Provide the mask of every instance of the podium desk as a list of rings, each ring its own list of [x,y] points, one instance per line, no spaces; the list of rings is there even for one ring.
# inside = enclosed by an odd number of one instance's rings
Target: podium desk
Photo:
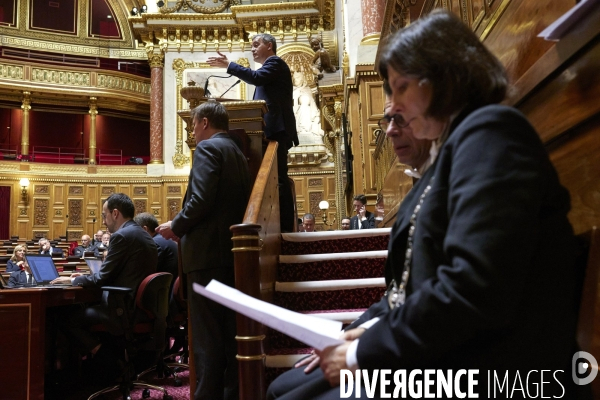
[[[0,386],[2,393],[1,397],[5,399],[44,399],[44,382],[46,350],[46,312],[48,308],[100,300],[102,292],[98,289],[86,289],[79,287],[62,287],[60,288],[40,288],[8,289],[0,290]]]

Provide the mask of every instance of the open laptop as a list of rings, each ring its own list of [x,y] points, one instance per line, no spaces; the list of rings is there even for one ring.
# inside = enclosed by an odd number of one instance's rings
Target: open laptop
[[[89,268],[92,275],[93,274],[99,272],[100,269],[102,265],[103,261],[99,259],[95,259],[87,258],[85,261]]]
[[[59,277],[59,275],[51,255],[33,254],[26,254],[25,258],[31,270],[33,276],[36,282],[35,286],[46,286],[50,287],[63,286],[71,286],[71,283],[65,284],[51,285],[50,282]]]

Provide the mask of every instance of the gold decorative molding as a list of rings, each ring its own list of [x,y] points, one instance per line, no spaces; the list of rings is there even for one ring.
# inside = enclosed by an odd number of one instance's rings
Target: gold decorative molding
[[[146,58],[146,54],[144,50],[130,48],[132,49],[112,48],[108,47],[104,48],[95,46],[93,44],[88,46],[84,45],[72,44],[43,40],[38,40],[24,37],[2,36],[1,40],[2,46],[17,48],[58,53],[72,55],[108,58],[131,59],[142,60]],[[51,39],[56,40],[55,35]]]
[[[120,39],[110,39],[88,36],[88,30],[91,2],[87,1],[76,2],[77,6],[77,31],[75,35],[62,34],[58,32],[45,32],[28,28],[30,13],[29,1],[23,0],[18,2],[18,10],[15,10],[17,17],[17,27],[0,26],[0,33],[2,46],[59,53],[73,55],[85,55],[110,58],[129,58],[144,59],[145,55],[143,51],[136,50],[131,26],[128,21],[128,8],[123,6],[121,0],[106,0],[110,5],[114,14],[112,15],[122,35]],[[56,41],[60,36],[60,42]]]
[[[24,62],[13,61],[9,63],[0,61],[0,88],[2,92],[0,97],[8,99],[15,96],[10,90],[27,90],[32,92],[32,102],[40,104],[47,104],[80,106],[83,97],[87,98],[91,94],[99,99],[99,106],[115,109],[123,108],[129,110],[142,104],[149,105],[150,79],[114,71],[91,71],[78,68],[61,68],[51,65],[39,65],[33,66]],[[127,104],[123,104],[124,100]]]
[[[103,73],[97,75],[97,87],[122,91],[132,92],[138,94],[149,95],[150,93],[151,86],[147,79],[140,78],[136,79],[124,77],[116,76],[113,74],[107,74]]]
[[[502,15],[512,0],[504,0],[492,15],[489,21],[479,39],[483,42],[487,37]]]
[[[17,65],[5,63],[0,63],[0,78],[9,79],[18,79],[20,80],[24,78],[24,67],[21,65]]]
[[[360,44],[363,45],[376,45],[380,42],[381,33],[372,33],[370,34],[365,36],[361,39]]]
[[[159,12],[166,14],[175,12],[180,11],[186,11],[191,10],[197,13],[212,14],[220,13],[232,5],[239,4],[240,0],[214,0],[211,2],[215,5],[212,7],[200,6],[193,3],[192,0],[178,0],[173,7],[164,6],[159,8]],[[203,0],[199,0],[204,4],[206,2]]]
[[[32,67],[31,82],[51,83],[55,85],[82,86],[90,86],[90,72],[63,71],[55,69],[38,68]]]

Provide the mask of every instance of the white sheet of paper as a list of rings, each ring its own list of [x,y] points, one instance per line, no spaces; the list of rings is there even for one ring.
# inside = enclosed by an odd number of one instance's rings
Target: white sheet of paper
[[[537,35],[549,41],[558,41],[576,24],[583,19],[587,18],[591,12],[592,9],[600,6],[600,0],[582,0]]]
[[[342,323],[296,312],[256,299],[213,279],[206,287],[193,283],[194,291],[235,311],[298,340],[316,349],[321,350],[329,346],[341,344],[342,340],[338,339],[342,328]]]

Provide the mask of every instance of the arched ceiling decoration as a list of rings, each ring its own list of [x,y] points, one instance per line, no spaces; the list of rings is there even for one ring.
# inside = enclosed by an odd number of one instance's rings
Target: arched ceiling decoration
[[[137,49],[134,35],[128,19],[130,13],[125,0],[6,0],[4,5],[5,11],[1,21],[6,23],[0,25],[1,47],[74,55],[107,58],[132,59],[142,59],[146,58],[145,51]]]
[[[293,42],[335,28],[335,0],[320,0],[293,2],[262,1],[258,4],[249,4],[244,0],[179,0],[175,1],[166,1],[164,6],[129,18],[134,30],[140,41],[147,45],[159,45],[162,50],[188,51],[243,50],[248,44],[248,38],[257,33],[270,33],[283,43]]]

